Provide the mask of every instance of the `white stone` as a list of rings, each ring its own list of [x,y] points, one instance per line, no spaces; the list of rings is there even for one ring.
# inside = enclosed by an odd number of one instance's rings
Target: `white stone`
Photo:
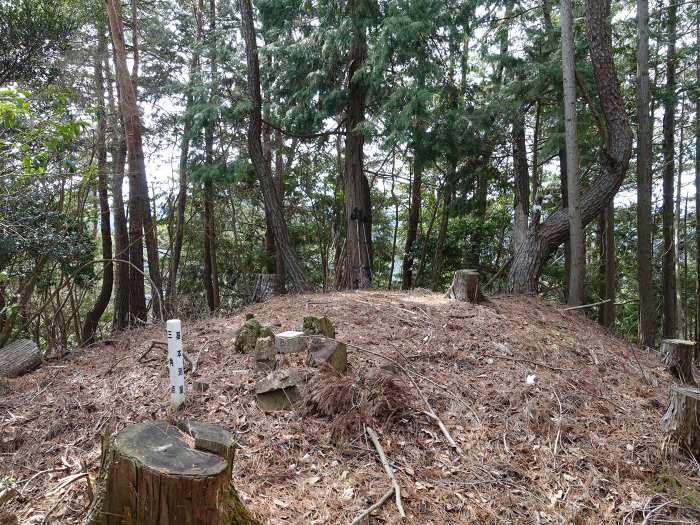
[[[303,332],[297,331],[286,331],[275,335],[275,340],[277,352],[285,354],[290,353],[297,353],[305,351],[307,346],[307,340]]]

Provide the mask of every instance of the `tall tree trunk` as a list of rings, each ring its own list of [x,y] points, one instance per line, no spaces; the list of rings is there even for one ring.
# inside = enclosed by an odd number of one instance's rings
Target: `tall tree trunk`
[[[663,238],[663,263],[662,267],[663,281],[663,338],[673,338],[677,336],[676,260],[674,225],[674,191],[675,169],[675,131],[676,123],[675,113],[677,101],[676,96],[676,43],[677,5],[676,1],[672,0],[667,10],[666,31],[668,41],[666,61],[666,86],[664,99],[663,134]]]
[[[530,206],[535,206],[537,200],[537,196],[540,192],[540,180],[539,157],[539,148],[541,120],[542,104],[539,100],[536,102],[535,119],[533,134],[532,168],[532,175],[530,195]]]
[[[292,247],[286,223],[282,214],[280,196],[272,175],[265,160],[261,142],[262,110],[262,103],[260,85],[259,63],[251,0],[240,0],[242,35],[246,45],[248,94],[252,103],[250,114],[248,130],[248,144],[249,154],[259,179],[265,205],[271,215],[271,223],[273,228],[276,245],[282,256],[287,273],[296,290],[301,292],[310,290],[311,286],[300,262]]]
[[[214,183],[209,176],[205,181],[203,187],[203,230],[204,284],[210,314],[219,308],[220,302],[217,263],[214,194]],[[210,105],[216,105],[218,96],[218,68],[216,34],[216,0],[209,0],[209,31],[208,38],[211,82],[209,98]],[[214,164],[214,133],[216,125],[216,120],[210,118],[205,127],[205,162],[211,168]]]
[[[391,290],[393,285],[393,280],[397,247],[397,239],[399,223],[399,201],[395,192],[395,155],[392,160],[392,168],[391,175],[392,181],[390,190],[393,204],[394,204],[394,223],[393,232],[392,247],[388,285],[387,289]]]
[[[192,51],[190,66],[183,131],[180,148],[179,175],[179,187],[177,200],[175,232],[168,276],[166,295],[166,308],[170,315],[175,315],[177,308],[177,280],[182,252],[185,224],[185,215],[187,203],[189,160],[189,154],[193,128],[193,118],[191,114],[194,103],[194,91],[201,81],[200,58],[201,47],[203,38],[201,0],[193,2],[193,17],[195,21],[196,43]]]
[[[112,212],[114,227],[115,260],[129,260],[129,243],[128,228],[123,195],[123,188],[127,151],[123,120],[115,102],[114,87],[109,61],[105,59],[104,70],[107,74],[109,108],[112,119],[110,125],[112,129],[113,142],[110,148],[112,171]],[[128,328],[129,324],[130,268],[128,264],[117,262],[115,266],[114,285],[114,306],[113,329],[120,330]]]
[[[571,0],[561,0],[561,29],[562,51],[563,89],[567,170],[567,189],[568,201],[567,205],[569,226],[569,241],[571,249],[571,259],[568,296],[567,304],[575,306],[582,304],[584,294],[585,274],[584,233],[579,202],[579,187],[576,103],[575,66],[575,53],[573,31],[573,17]]]
[[[411,186],[411,195],[406,240],[404,250],[402,272],[402,290],[410,290],[413,286],[413,265],[414,267],[413,246],[417,237],[418,225],[420,220],[421,208],[422,174],[423,170],[422,162],[419,151],[415,151],[413,180]]]
[[[110,25],[120,98],[120,105],[126,133],[129,164],[130,196],[129,200],[130,242],[130,261],[139,269],[143,268],[143,232],[145,236],[149,267],[149,274],[154,286],[154,309],[158,314],[161,307],[162,290],[155,227],[150,211],[145,165],[141,132],[141,122],[137,104],[135,87],[128,69],[122,22],[114,0],[105,0]],[[134,270],[130,275],[130,313],[133,318],[145,321],[146,313],[143,277]]]
[[[638,123],[637,140],[637,157],[636,170],[637,182],[638,274],[639,307],[638,330],[638,344],[648,347],[653,347],[656,333],[656,299],[653,284],[653,249],[652,240],[653,230],[652,207],[652,177],[651,168],[652,146],[652,125],[650,111],[649,58],[649,21],[648,0],[637,0],[638,45],[637,50],[637,119]]]
[[[612,56],[612,46],[609,22],[609,6],[607,0],[586,0],[586,18],[587,38],[598,96],[607,131],[600,160],[601,172],[581,198],[581,220],[584,225],[590,223],[613,198],[624,178],[628,166],[632,148],[632,134],[627,117],[619,83]],[[568,210],[558,210],[553,213],[537,228],[530,228],[526,239],[514,256],[508,278],[508,291],[512,293],[535,294],[538,288],[538,279],[544,265],[549,257],[568,236],[569,229]]]
[[[282,214],[284,218],[285,189],[284,184],[287,166],[291,164],[292,159],[291,154],[286,163],[283,156],[284,140],[280,132],[276,129],[275,134],[275,173],[274,177],[282,208]],[[275,272],[278,277],[279,294],[286,294],[286,275],[283,257],[279,251],[275,249]],[[292,143],[292,151],[294,148],[294,140]]]
[[[600,291],[600,299],[609,301],[600,305],[599,314],[599,323],[607,328],[614,329],[616,311],[615,307],[616,293],[616,251],[614,235],[614,204],[612,201],[602,212],[600,216],[600,226],[599,235],[601,274]]]
[[[525,122],[526,106],[524,105],[517,110],[512,125],[512,145],[514,180],[514,209],[513,246],[515,252],[527,235],[529,212],[529,175],[527,157],[525,127]]]
[[[685,132],[685,94],[681,100],[680,131],[678,150],[677,176],[675,180],[676,186],[675,194],[674,227],[674,247],[676,294],[677,316],[677,334],[680,338],[685,323],[682,296],[681,270],[680,266],[681,260],[680,229],[681,213],[682,191],[682,178],[684,158],[683,152],[684,148]]]
[[[696,342],[700,337],[700,214],[698,211],[700,208],[700,200],[698,196],[700,192],[700,99],[697,92],[695,94],[695,200],[695,233],[696,255],[696,293],[695,338]],[[696,84],[700,86],[700,48],[696,50]],[[700,5],[696,11],[695,17],[696,19],[696,42],[700,42]],[[700,356],[700,351],[696,348],[696,356]]]
[[[440,290],[441,284],[442,271],[444,260],[444,245],[449,224],[450,209],[453,190],[452,189],[449,180],[454,172],[454,165],[451,164],[448,175],[448,181],[445,188],[442,216],[437,238],[435,251],[432,264],[431,289],[436,292]]]
[[[100,225],[103,265],[102,282],[99,294],[93,306],[86,315],[81,334],[81,341],[83,345],[92,343],[101,317],[109,304],[113,288],[114,272],[110,218],[110,210],[108,194],[108,175],[106,137],[106,109],[105,105],[103,63],[106,57],[107,41],[104,25],[100,22],[97,27],[98,35],[98,44],[95,59],[95,66],[94,70],[97,117],[96,148],[98,183],[98,193],[100,209]]]
[[[363,171],[363,156],[364,134],[356,128],[364,121],[365,91],[360,75],[355,75],[363,66],[367,57],[366,29],[360,21],[361,17],[358,12],[358,0],[349,0],[350,15],[353,21],[348,80],[349,87],[346,117],[345,178],[345,206],[347,223],[345,289],[363,289],[371,287],[372,275],[372,215],[369,183]]]

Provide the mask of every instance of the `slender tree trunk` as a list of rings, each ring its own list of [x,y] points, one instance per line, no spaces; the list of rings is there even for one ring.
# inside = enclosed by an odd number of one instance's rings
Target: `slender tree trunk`
[[[695,96],[695,233],[696,255],[696,299],[695,326],[695,340],[697,341],[700,336],[700,211],[700,200],[698,196],[700,192],[700,99],[696,91]],[[700,5],[696,11],[695,15],[696,19],[696,25],[695,32],[696,42],[700,42]],[[700,86],[700,48],[696,52],[696,84]],[[696,357],[700,355],[700,351],[696,347]]]
[[[526,108],[524,104],[517,110],[512,126],[512,145],[514,180],[514,211],[513,242],[514,251],[516,251],[527,235],[529,215],[529,177],[527,157],[525,127],[525,120]]]
[[[346,127],[347,131],[345,153],[345,207],[347,223],[345,289],[364,289],[371,287],[372,277],[372,215],[369,183],[363,171],[363,156],[364,134],[356,128],[364,121],[365,88],[355,75],[363,66],[367,57],[366,29],[362,24],[358,10],[358,0],[349,0],[349,11],[353,21],[348,80],[348,98],[346,116]]]
[[[258,53],[251,0],[240,0],[242,35],[246,45],[248,94],[252,102],[248,130],[248,144],[249,154],[258,176],[263,194],[264,203],[271,215],[271,223],[273,228],[276,246],[282,255],[287,273],[297,291],[301,292],[310,290],[311,286],[300,262],[292,247],[286,223],[282,214],[280,196],[272,175],[265,160],[261,142],[262,110],[262,101],[260,89],[260,79]]]
[[[432,236],[434,226],[440,206],[441,200],[443,199],[442,192],[442,187],[437,192],[434,205],[431,212],[427,230],[426,229],[424,237],[426,241],[423,245],[419,258],[418,270],[414,282],[414,286],[423,286],[425,266],[427,258],[427,253],[429,245],[428,241]]]
[[[399,223],[399,202],[395,190],[395,156],[392,160],[392,168],[391,177],[392,175],[391,192],[392,201],[394,204],[394,223],[393,232],[392,249],[388,284],[388,289],[391,290],[393,285],[393,279],[395,264],[397,245],[397,238]]]
[[[284,216],[285,191],[284,182],[286,173],[287,165],[291,164],[291,154],[287,161],[284,161],[283,152],[284,141],[280,131],[275,131],[275,143],[276,147],[275,152],[275,182],[280,199],[282,210],[282,215]],[[286,293],[286,275],[283,257],[279,251],[275,249],[275,272],[278,277],[279,293],[282,294]],[[292,150],[294,149],[294,141],[293,143]]]
[[[450,209],[453,189],[452,189],[449,182],[450,174],[448,174],[448,181],[446,185],[443,204],[443,209],[440,226],[438,233],[432,267],[431,290],[438,292],[441,288],[442,269],[444,261],[444,245],[447,234],[449,223]],[[454,173],[454,164],[450,168],[450,172]]]
[[[648,0],[637,0],[638,45],[637,50],[637,119],[638,123],[637,140],[637,158],[636,169],[637,181],[638,271],[639,306],[638,335],[639,344],[648,347],[653,347],[656,333],[656,299],[653,284],[653,249],[652,240],[653,230],[652,207],[652,176],[651,169],[652,143],[652,125],[650,113],[649,56],[649,23]]]
[[[416,152],[414,162],[414,174],[411,186],[411,195],[406,240],[404,250],[402,272],[402,290],[410,290],[413,286],[413,274],[414,258],[412,253],[413,247],[417,237],[418,225],[420,220],[421,206],[422,176],[422,161],[418,158],[420,154]]]
[[[685,132],[685,94],[681,100],[680,135],[678,150],[678,158],[675,197],[675,201],[674,220],[673,224],[674,230],[674,248],[676,292],[677,318],[677,331],[679,338],[685,324],[682,296],[681,270],[680,266],[681,258],[680,231],[682,192],[682,178],[684,158],[683,152],[684,148]]]
[[[534,129],[533,134],[532,168],[532,176],[530,196],[530,206],[535,206],[540,189],[539,151],[540,131],[541,123],[542,103],[538,100],[536,104]]]
[[[675,113],[677,101],[676,94],[676,48],[677,5],[676,0],[672,0],[667,10],[666,31],[668,41],[666,63],[666,87],[664,100],[663,133],[663,228],[663,263],[662,267],[663,279],[663,338],[676,338],[677,332],[676,255],[674,225],[674,190],[675,168]]]
[[[141,133],[141,122],[137,104],[135,87],[128,69],[122,23],[114,0],[105,0],[110,24],[120,98],[120,104],[126,133],[129,164],[130,196],[129,200],[130,260],[139,269],[143,268],[143,231],[145,235],[149,266],[149,274],[155,286],[154,294],[159,296],[153,300],[157,312],[161,307],[162,290],[157,249],[156,234],[148,200],[148,191]],[[145,322],[146,312],[143,276],[134,271],[130,273],[130,316]]]
[[[109,61],[105,59],[104,70],[107,74],[108,86],[108,95],[110,114],[113,115],[111,123],[113,142],[110,149],[112,169],[112,212],[114,228],[115,259],[129,260],[129,244],[128,227],[123,196],[123,185],[127,152],[125,132],[123,126],[123,120],[115,102],[113,79],[111,73]],[[129,302],[130,268],[128,264],[116,262],[115,266],[114,285],[114,306],[113,329],[122,330],[129,327]]]
[[[601,172],[581,198],[581,220],[584,225],[595,219],[614,196],[623,180],[628,167],[632,148],[632,133],[628,122],[624,103],[612,56],[612,46],[609,19],[610,10],[607,0],[586,0],[586,32],[598,97],[606,128],[605,141],[600,161]],[[508,279],[508,291],[512,293],[535,294],[538,288],[538,279],[544,265],[550,256],[568,236],[569,229],[568,210],[558,210],[550,215],[538,228],[530,228],[526,239],[514,256]]]
[[[112,244],[108,190],[108,175],[106,137],[106,118],[105,93],[103,66],[107,49],[107,40],[104,25],[100,22],[97,27],[98,35],[98,44],[95,59],[95,66],[94,70],[97,118],[96,145],[98,184],[97,183],[100,209],[100,225],[102,252],[102,258],[104,259],[101,288],[98,296],[93,306],[86,315],[81,334],[81,341],[83,345],[92,343],[101,317],[109,304],[112,293],[114,277],[114,266],[112,260]]]
[[[575,67],[572,2],[568,0],[561,0],[561,21],[563,88],[567,169],[567,182],[569,233],[569,240],[571,248],[571,261],[569,281],[569,290],[567,303],[574,306],[583,304],[585,277],[584,233],[579,202],[578,146],[577,141]]]
[[[167,310],[171,315],[175,314],[177,307],[177,282],[184,238],[185,220],[185,213],[187,205],[189,161],[189,154],[193,128],[193,120],[191,113],[194,102],[194,91],[201,81],[200,58],[201,47],[203,38],[201,0],[193,2],[193,17],[195,21],[196,42],[191,59],[183,131],[180,148],[179,175],[179,187],[177,200],[175,232],[167,284],[166,299]]]
[[[601,274],[600,291],[600,299],[609,301],[600,306],[599,313],[599,323],[607,328],[614,329],[616,311],[615,307],[616,293],[616,251],[614,235],[614,204],[612,201],[602,212],[600,216],[600,226],[599,235]]]

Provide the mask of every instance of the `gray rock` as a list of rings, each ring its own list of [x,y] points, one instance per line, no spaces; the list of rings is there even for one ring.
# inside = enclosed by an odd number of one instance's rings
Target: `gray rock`
[[[269,372],[275,369],[276,365],[276,353],[274,336],[270,337],[259,337],[256,343],[255,354],[255,368],[256,372]]]
[[[307,348],[308,342],[303,332],[295,331],[286,331],[276,335],[275,340],[277,352],[285,354],[304,352]]]
[[[294,370],[288,369],[274,370],[256,383],[256,397],[258,405],[263,411],[268,412],[291,409],[295,403],[299,400],[300,396],[298,385],[300,381],[298,374]]]
[[[313,335],[322,335],[329,338],[334,339],[336,335],[333,325],[327,317],[307,316],[303,320],[303,328],[304,334],[308,336]]]
[[[330,365],[339,372],[344,373],[347,369],[347,349],[346,344],[322,337],[315,337],[310,339],[309,350],[309,363],[313,366],[320,366],[324,364]]]

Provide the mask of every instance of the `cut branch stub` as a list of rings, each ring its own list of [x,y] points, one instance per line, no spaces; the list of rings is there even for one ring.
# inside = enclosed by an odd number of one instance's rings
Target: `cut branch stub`
[[[693,375],[692,368],[693,359],[696,344],[692,341],[673,339],[666,339],[662,341],[662,353],[666,370],[672,374],[674,378],[686,385],[696,385]]]
[[[95,497],[84,523],[86,525],[119,525],[126,523],[145,525],[193,525],[197,524],[218,525],[248,525],[257,524],[241,503],[230,479],[235,441],[232,435],[219,427],[189,420],[180,424],[184,432],[164,421],[149,421],[128,427],[116,435],[103,452],[102,467]]]
[[[479,272],[475,270],[466,269],[468,270],[459,270],[455,272],[452,284],[446,293],[447,297],[461,301],[476,303],[484,299],[480,290],[479,281]]]
[[[668,407],[661,421],[662,430],[671,434],[676,442],[683,448],[691,452],[695,458],[700,456],[700,388],[677,385],[673,385],[670,391]]]

